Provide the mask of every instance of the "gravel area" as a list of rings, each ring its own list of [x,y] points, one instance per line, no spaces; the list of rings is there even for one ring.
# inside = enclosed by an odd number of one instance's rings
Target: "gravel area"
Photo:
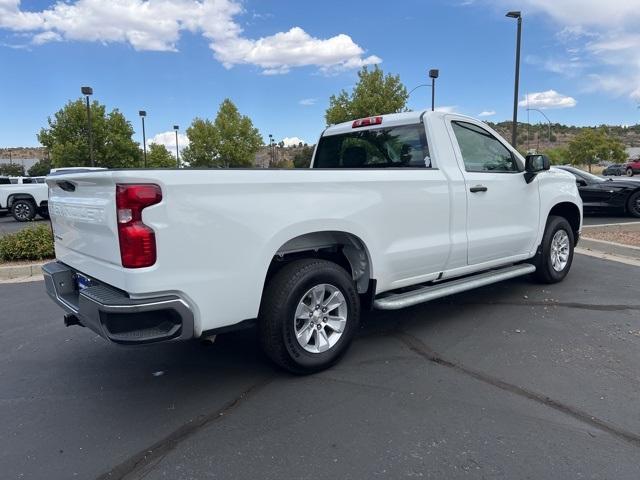
[[[640,230],[636,228],[612,227],[608,227],[604,228],[593,228],[585,229],[584,238],[608,241],[636,247],[640,247]]]

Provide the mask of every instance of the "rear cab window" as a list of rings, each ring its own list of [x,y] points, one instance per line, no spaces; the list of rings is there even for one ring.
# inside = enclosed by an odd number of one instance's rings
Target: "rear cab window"
[[[316,150],[313,168],[431,168],[431,163],[425,130],[422,123],[354,131],[321,137]]]

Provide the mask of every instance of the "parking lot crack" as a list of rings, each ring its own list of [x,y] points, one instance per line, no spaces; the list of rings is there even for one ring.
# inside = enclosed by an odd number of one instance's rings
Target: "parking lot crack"
[[[574,302],[546,301],[540,301],[530,300],[525,302],[463,302],[462,305],[501,305],[524,306],[530,306],[559,307],[575,309],[579,309],[597,311],[613,311],[636,310],[640,310],[640,305],[607,304],[593,304]]]
[[[172,451],[181,443],[205,427],[227,416],[254,394],[261,390],[273,381],[277,377],[271,376],[246,389],[233,399],[227,403],[221,408],[209,414],[200,416],[183,425],[162,439],[134,455],[105,473],[97,477],[97,480],[125,480],[142,479]]]
[[[433,350],[421,340],[403,331],[398,331],[393,335],[415,353],[426,360],[451,369],[477,380],[502,390],[522,397],[558,411],[588,425],[617,438],[636,447],[640,447],[640,435],[623,429],[581,410],[545,395],[505,381],[446,358]]]

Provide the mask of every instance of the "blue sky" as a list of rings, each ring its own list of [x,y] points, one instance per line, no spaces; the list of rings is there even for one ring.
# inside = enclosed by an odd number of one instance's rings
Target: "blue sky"
[[[0,0],[0,147],[37,145],[36,133],[66,101],[80,97],[80,85],[92,85],[97,100],[123,112],[136,128],[136,139],[141,140],[138,110],[147,110],[147,137],[170,143],[172,125],[177,124],[184,130],[195,116],[214,118],[220,101],[229,96],[243,113],[250,116],[265,138],[271,132],[277,140],[293,136],[312,143],[324,127],[324,112],[330,95],[353,86],[359,66],[379,64],[385,72],[398,73],[408,89],[425,82],[428,68],[439,68],[436,103],[441,107],[498,122],[511,118],[516,21],[503,16],[508,9],[521,9],[524,17],[520,99],[529,92],[530,107],[542,108],[552,121],[579,125],[608,124],[634,124],[640,122],[640,35],[636,33],[640,18],[639,0],[529,0],[513,1],[457,0],[340,1],[174,0],[72,0],[62,3],[38,0]],[[425,108],[430,100],[430,90],[421,87],[412,94],[408,105],[413,109]],[[543,120],[540,114],[531,111],[531,122]],[[524,106],[518,118],[527,120]]]

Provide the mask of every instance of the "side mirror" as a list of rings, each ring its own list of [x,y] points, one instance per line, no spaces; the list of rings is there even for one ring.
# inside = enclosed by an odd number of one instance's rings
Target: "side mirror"
[[[534,154],[536,155],[527,155],[525,165],[525,179],[527,183],[531,183],[537,174],[543,171],[550,169],[550,159],[545,155]]]
[[[577,178],[576,181],[577,186],[579,187],[583,186],[587,186],[587,182],[583,179],[581,179]]]

